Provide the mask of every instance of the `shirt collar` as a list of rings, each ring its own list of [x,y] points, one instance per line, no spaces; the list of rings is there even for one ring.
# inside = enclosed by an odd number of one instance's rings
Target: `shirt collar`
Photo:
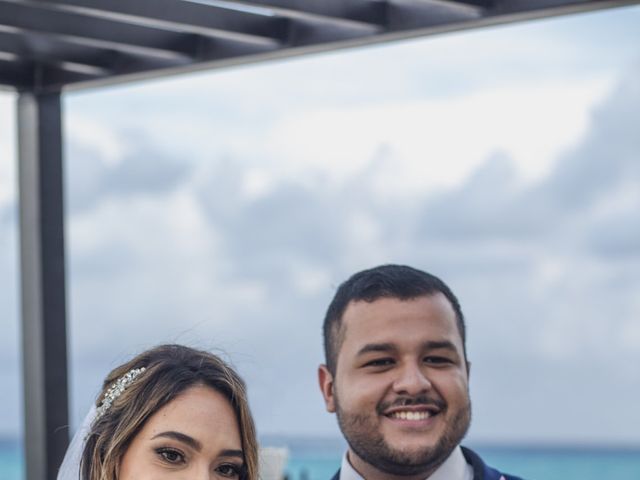
[[[471,466],[467,464],[461,449],[458,445],[445,461],[434,473],[425,480],[473,480],[473,471]],[[346,451],[342,460],[339,480],[364,480],[362,476],[353,468],[348,459]]]

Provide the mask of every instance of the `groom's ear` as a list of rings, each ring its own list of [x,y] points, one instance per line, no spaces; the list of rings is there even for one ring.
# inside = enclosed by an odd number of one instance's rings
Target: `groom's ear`
[[[318,369],[318,376],[319,384],[325,403],[326,408],[328,412],[335,413],[336,409],[335,406],[334,385],[334,381],[333,376],[325,364],[321,364]]]

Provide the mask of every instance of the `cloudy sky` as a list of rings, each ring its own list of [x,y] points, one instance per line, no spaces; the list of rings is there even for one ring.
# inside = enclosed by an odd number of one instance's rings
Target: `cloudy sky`
[[[468,320],[474,414],[471,438],[476,441],[640,443],[640,368],[640,134],[640,6],[403,42],[66,95],[65,118],[72,423],[80,421],[107,371],[137,351],[160,342],[180,342],[224,352],[248,381],[260,433],[336,435],[335,419],[324,411],[314,372],[321,361],[321,319],[337,285],[355,271],[384,262],[407,263],[442,276],[458,294]],[[17,271],[14,96],[2,92],[0,99],[0,311],[4,334],[0,338],[0,434],[19,434],[21,413]]]

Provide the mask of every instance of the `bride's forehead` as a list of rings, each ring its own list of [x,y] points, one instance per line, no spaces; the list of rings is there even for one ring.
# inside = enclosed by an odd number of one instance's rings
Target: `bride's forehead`
[[[207,417],[216,416],[226,417],[227,416],[235,417],[235,413],[231,404],[228,398],[220,392],[211,387],[203,385],[195,385],[186,389],[160,408],[152,417],[158,420],[165,420],[175,417],[195,417],[203,414]]]
[[[232,432],[239,437],[238,421],[234,410],[228,399],[221,393],[211,387],[199,385],[191,387],[163,406],[148,419],[143,429],[148,433],[169,428],[179,431],[192,432],[193,434],[206,433],[205,437],[211,437],[210,432]]]

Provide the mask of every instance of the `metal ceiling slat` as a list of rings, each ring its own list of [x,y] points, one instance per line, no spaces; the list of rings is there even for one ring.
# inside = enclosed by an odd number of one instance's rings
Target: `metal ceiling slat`
[[[362,23],[338,21],[328,21],[324,18],[309,16],[294,18],[289,24],[287,45],[291,47],[305,46],[323,43],[328,43],[373,36],[381,32],[381,28],[375,25]]]
[[[336,41],[376,34],[379,29],[372,25],[340,18],[306,14],[302,11],[294,11],[274,10],[270,15],[246,11],[235,10],[217,5],[196,3],[185,0],[157,0],[151,4],[144,0],[130,0],[126,2],[115,2],[107,0],[49,0],[45,2],[31,0],[29,4],[54,4],[63,9],[73,8],[98,17],[115,14],[131,16],[133,21],[148,21],[153,20],[165,22],[178,28],[204,35],[222,35],[229,32],[269,38],[287,46],[307,45],[321,41]]]
[[[389,3],[387,12],[388,18],[387,28],[391,31],[405,30],[454,23],[460,23],[481,18],[484,14],[484,9],[479,7],[463,3],[455,2],[451,0],[424,0],[420,1],[410,0],[396,0]]]
[[[67,36],[79,39],[97,40],[114,44],[130,45],[149,49],[162,50],[178,55],[192,55],[191,46],[184,40],[187,35],[149,27],[139,26],[89,17],[74,13],[65,13],[37,8],[5,0],[0,0],[0,24],[7,25],[23,29],[38,31],[63,37]]]
[[[354,0],[338,1],[334,0],[318,1],[283,0],[254,0],[246,3],[271,8],[281,11],[285,9],[298,10],[314,14],[347,19],[351,21],[366,22],[380,26],[378,33],[382,33],[426,27],[445,23],[472,20],[481,17],[483,10],[476,4],[483,4],[485,0]]]
[[[199,61],[207,61],[227,59],[231,57],[239,57],[247,55],[262,54],[274,51],[280,48],[275,44],[260,44],[241,42],[222,37],[214,39],[202,37],[199,37],[195,49],[195,55],[194,60]]]
[[[243,0],[242,3],[270,8],[290,9],[314,14],[340,18],[356,21],[377,24],[391,30],[412,28],[417,22],[408,18],[406,23],[400,23],[397,12],[401,11],[405,12],[412,11],[418,12],[420,18],[425,17],[419,13],[435,9],[429,0],[294,0]],[[453,13],[453,18],[457,18],[457,14],[467,6],[476,7],[486,7],[490,5],[491,0],[452,0],[438,5],[443,12],[449,4]]]
[[[28,61],[69,62],[77,63],[99,67],[105,67],[104,55],[100,55],[95,49],[91,48],[59,41],[35,32],[14,31],[10,32],[0,30],[0,51],[11,53],[15,54]]]
[[[559,9],[560,12],[565,11],[575,11],[595,9],[604,6],[631,4],[637,2],[625,1],[615,2],[599,0],[499,0],[494,0],[494,4],[490,11],[491,15],[501,15],[515,13],[521,14],[525,12],[529,12],[538,10]]]
[[[213,5],[208,5],[182,0],[130,0],[124,1],[98,0],[17,0],[21,3],[40,6],[61,12],[76,12],[96,18],[109,19],[118,19],[142,26],[155,27],[165,25],[186,32],[215,37],[236,34],[235,39],[251,42],[273,43],[273,41],[280,41],[286,37],[286,20],[278,17],[238,11]]]
[[[10,32],[0,30],[0,51],[14,54],[28,62],[40,62],[44,64],[70,63],[103,69],[111,73],[119,71],[130,71],[135,64],[136,69],[166,68],[186,64],[185,60],[177,58],[163,58],[144,56],[132,53],[122,52],[112,49],[86,46],[65,41],[35,32],[16,31]]]
[[[241,0],[240,3],[268,8],[283,9],[330,17],[339,18],[380,25],[384,25],[385,21],[385,13],[387,1],[383,0]]]

